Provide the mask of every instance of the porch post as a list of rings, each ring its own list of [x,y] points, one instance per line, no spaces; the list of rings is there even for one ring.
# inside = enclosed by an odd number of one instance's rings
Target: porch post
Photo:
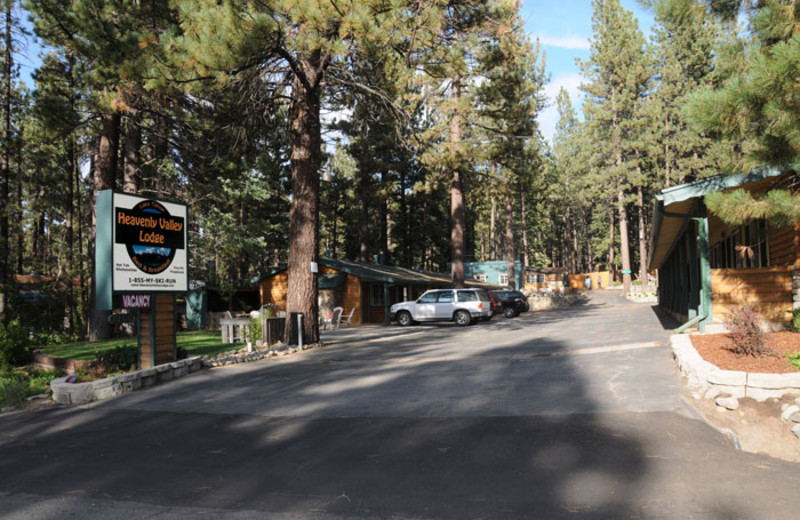
[[[709,252],[709,231],[707,214],[705,216],[695,218],[698,224],[698,243],[700,251],[701,307],[701,316],[706,316],[699,324],[699,330],[702,334],[705,330],[705,324],[713,322],[713,312],[711,294],[711,280]],[[703,213],[705,214],[705,207]]]

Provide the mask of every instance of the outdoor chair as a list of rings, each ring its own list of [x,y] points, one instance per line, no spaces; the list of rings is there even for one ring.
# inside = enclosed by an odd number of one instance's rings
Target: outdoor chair
[[[340,326],[342,326],[347,325],[348,327],[352,326],[352,319],[354,315],[356,308],[355,306],[354,306],[346,319],[341,322]]]
[[[329,325],[329,329],[338,329],[341,319],[343,311],[343,307],[335,307],[332,314]]]

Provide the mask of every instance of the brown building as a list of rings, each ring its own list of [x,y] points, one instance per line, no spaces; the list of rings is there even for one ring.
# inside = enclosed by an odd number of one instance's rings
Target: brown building
[[[343,316],[348,317],[354,308],[351,324],[373,323],[388,323],[389,307],[394,303],[415,299],[428,289],[453,287],[449,274],[420,271],[401,267],[326,258],[320,258],[318,279],[320,314],[329,313],[335,306],[340,306],[344,309]],[[258,279],[261,305],[273,304],[281,309],[286,310],[288,279],[288,267],[281,267],[270,272]],[[494,288],[491,285],[469,280],[466,285],[472,287]]]
[[[793,279],[800,279],[800,226],[776,226],[762,219],[753,220],[739,226],[729,226],[707,211],[704,202],[705,195],[716,191],[727,192],[741,188],[755,195],[775,189],[789,189],[795,192],[800,183],[796,173],[772,169],[757,169],[746,175],[718,176],[663,190],[657,197],[649,262],[649,269],[658,269],[659,289],[659,305],[685,324],[679,330],[696,324],[700,326],[717,321],[732,308],[745,303],[756,304],[767,320],[774,324],[785,325],[792,321],[793,305]]]

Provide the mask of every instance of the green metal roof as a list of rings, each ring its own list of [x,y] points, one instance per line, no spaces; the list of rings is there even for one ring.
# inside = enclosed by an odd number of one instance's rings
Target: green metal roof
[[[387,265],[321,257],[318,261],[320,265],[364,279],[381,282],[394,285],[399,284],[416,284],[429,286],[452,287],[452,281],[450,275],[446,273],[437,273]],[[496,287],[495,285],[468,279],[464,282],[467,287],[473,287],[491,289]],[[284,266],[273,270],[252,280],[256,283],[288,269]]]
[[[782,175],[786,171],[773,168],[755,168],[749,174],[725,174],[698,180],[694,182],[664,189],[661,193],[656,196],[657,200],[663,201],[665,208],[671,204],[694,198],[702,197],[711,192],[723,191],[768,178]]]

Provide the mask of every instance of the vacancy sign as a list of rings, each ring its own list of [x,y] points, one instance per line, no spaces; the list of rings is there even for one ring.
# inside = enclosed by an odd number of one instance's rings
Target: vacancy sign
[[[111,308],[110,294],[125,293],[182,292],[188,290],[188,264],[187,205],[146,198],[105,190],[97,194],[97,249],[98,309]],[[100,300],[106,297],[107,292],[109,300]],[[107,283],[110,287],[100,286]]]

